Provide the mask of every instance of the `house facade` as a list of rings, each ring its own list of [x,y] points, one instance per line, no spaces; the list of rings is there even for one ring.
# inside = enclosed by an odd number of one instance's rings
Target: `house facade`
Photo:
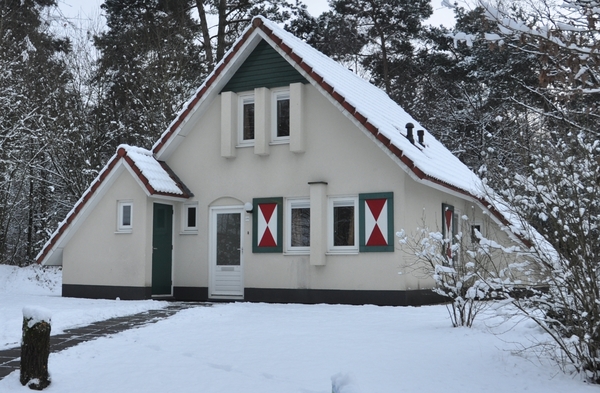
[[[279,302],[411,305],[432,303],[440,300],[431,290],[432,280],[410,273],[394,234],[401,228],[409,232],[424,224],[454,232],[456,218],[467,213],[477,228],[509,242],[510,234],[502,231],[503,215],[488,207],[480,180],[414,120],[381,91],[264,18],[258,16],[150,151],[122,145],[38,255],[38,263],[63,266],[63,296],[136,299],[167,296],[182,300],[233,300]]]

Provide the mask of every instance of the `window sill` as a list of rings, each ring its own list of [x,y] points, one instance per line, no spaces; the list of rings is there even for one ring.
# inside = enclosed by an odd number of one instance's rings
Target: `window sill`
[[[252,140],[252,143],[248,143],[238,144],[237,143],[236,148],[241,148],[254,147],[254,143]]]
[[[326,253],[326,255],[357,255],[359,254],[359,250],[328,250]]]
[[[283,255],[288,256],[309,256],[310,254],[310,250],[306,251],[288,251],[290,250],[283,252]]]
[[[180,231],[179,235],[198,235],[198,230],[186,230],[184,231]]]
[[[131,234],[133,232],[132,229],[126,230],[128,229],[124,229],[122,230],[118,230],[113,233],[118,234]]]
[[[290,144],[290,140],[288,139],[283,139],[281,140],[272,140],[269,144],[270,146],[277,145],[281,145]]]

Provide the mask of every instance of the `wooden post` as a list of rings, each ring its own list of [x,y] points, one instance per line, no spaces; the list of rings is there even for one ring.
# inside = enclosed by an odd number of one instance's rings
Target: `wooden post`
[[[51,324],[50,313],[45,310],[36,308],[27,307],[23,309],[23,318],[20,373],[20,381],[22,385],[27,385],[30,389],[37,390],[42,390],[47,387],[50,383],[48,368],[48,361],[50,350],[50,338]]]

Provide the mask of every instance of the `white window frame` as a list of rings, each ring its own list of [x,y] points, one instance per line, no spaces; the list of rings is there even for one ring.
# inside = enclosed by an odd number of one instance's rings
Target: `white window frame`
[[[133,229],[133,200],[119,200],[117,203],[117,233],[131,233]],[[130,209],[129,225],[126,225],[123,223],[124,215],[124,209],[127,205]]]
[[[198,234],[198,202],[183,203],[182,214],[182,234]],[[190,207],[195,209],[195,223],[196,225],[192,227],[188,226],[189,211]]]
[[[286,253],[293,254],[301,254],[310,255],[310,246],[292,246],[292,210],[295,208],[310,208],[310,198],[287,198],[286,201],[286,217],[285,215],[286,222],[285,227],[286,231],[285,236]]]
[[[254,92],[252,91],[238,94],[238,133],[238,147],[254,146],[255,139],[249,139],[245,140],[243,136],[244,136],[244,105],[252,103],[255,107],[255,113],[254,115],[256,119],[256,104]],[[256,136],[256,128],[255,130],[255,138]]]
[[[328,241],[328,253],[337,254],[356,254],[359,250],[359,229],[358,196],[341,196],[337,197],[328,197],[328,233],[327,237]],[[354,209],[354,246],[334,246],[334,207],[344,207],[346,206],[352,206]]]
[[[290,143],[290,136],[279,137],[277,134],[277,102],[280,100],[288,100],[290,103],[290,112],[291,110],[291,98],[290,91],[289,87],[272,90],[271,105],[271,144],[281,144]],[[291,123],[290,125],[290,134],[291,132]]]

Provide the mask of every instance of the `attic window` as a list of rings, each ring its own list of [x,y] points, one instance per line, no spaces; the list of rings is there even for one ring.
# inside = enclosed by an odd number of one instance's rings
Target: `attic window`
[[[254,143],[255,133],[255,101],[253,93],[239,94],[239,108],[240,106],[239,115],[240,113],[239,124],[240,128],[238,142],[241,145],[251,145]]]
[[[275,142],[280,141],[285,142],[289,142],[290,132],[290,93],[288,88],[282,89],[273,91],[272,100],[272,108],[271,112],[273,115],[273,123],[272,128],[273,132],[272,139]]]

